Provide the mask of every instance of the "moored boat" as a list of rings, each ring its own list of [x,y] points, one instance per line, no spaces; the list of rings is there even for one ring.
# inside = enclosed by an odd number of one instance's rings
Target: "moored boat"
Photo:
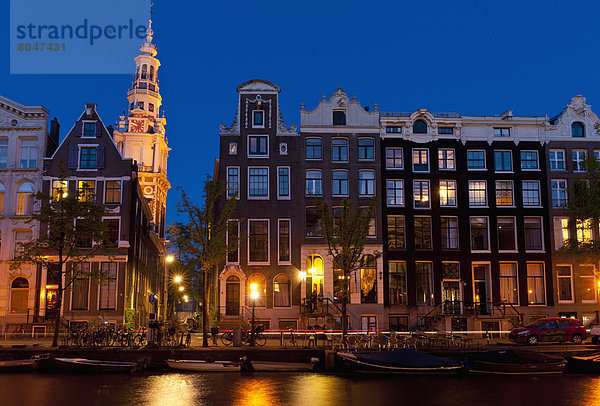
[[[468,356],[469,369],[470,373],[483,374],[518,375],[545,374],[562,373],[566,365],[566,361],[563,357],[531,351],[521,350],[497,350],[479,353]]]
[[[34,371],[38,368],[41,361],[40,359],[24,359],[20,360],[8,360],[0,361],[0,372],[11,372],[9,373],[18,372],[30,372]]]
[[[128,373],[132,372],[138,368],[138,364],[134,362],[106,361],[102,360],[93,360],[81,358],[55,358],[55,361],[58,368],[62,370],[77,372],[98,373]]]
[[[407,348],[390,351],[356,353],[346,352],[341,352],[336,355],[341,359],[344,368],[352,371],[366,373],[410,374],[456,374],[460,372],[464,369],[463,363],[457,360],[431,355]]]
[[[166,361],[170,368],[180,370],[203,372],[240,372],[242,363],[237,361],[224,361],[202,360],[178,360],[170,359]]]
[[[600,373],[600,352],[595,352],[595,353],[578,356],[569,357],[566,370],[567,372],[576,373]]]
[[[285,372],[314,371],[319,362],[319,358],[311,358],[311,362],[307,363],[295,362],[283,362],[261,361],[247,361],[242,364],[242,370],[249,372]]]

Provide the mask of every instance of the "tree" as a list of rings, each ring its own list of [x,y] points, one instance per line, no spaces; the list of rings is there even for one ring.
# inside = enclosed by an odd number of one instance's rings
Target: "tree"
[[[343,200],[340,208],[336,207],[336,215],[333,214],[328,205],[321,200],[315,201],[321,212],[323,236],[327,243],[329,255],[333,258],[333,269],[340,269],[343,275],[341,301],[342,323],[342,338],[345,346],[348,328],[347,317],[347,304],[350,298],[349,282],[352,273],[364,266],[367,260],[363,254],[366,240],[371,226],[371,222],[374,217],[378,202],[378,197],[373,197],[367,207],[354,207],[348,199]],[[381,252],[374,252],[370,260],[372,261],[381,256]]]
[[[52,346],[57,347],[59,334],[63,292],[71,286],[77,278],[85,275],[101,278],[101,271],[85,270],[81,265],[95,255],[110,252],[111,244],[106,238],[106,225],[102,219],[106,212],[105,207],[95,203],[92,194],[87,191],[69,192],[67,179],[62,178],[57,181],[62,187],[53,190],[53,197],[39,192],[35,196],[38,209],[28,222],[40,224],[39,237],[26,242],[20,243],[20,253],[11,264],[11,269],[19,269],[21,265],[29,263],[39,264],[48,271],[48,275],[54,276],[58,282],[57,297],[58,314],[56,318]],[[63,276],[68,276],[65,284],[63,284]]]
[[[224,263],[227,254],[237,249],[237,239],[227,240],[226,236],[229,230],[237,230],[237,220],[230,220],[235,210],[236,204],[235,196],[225,199],[225,203],[221,209],[217,205],[220,199],[225,197],[226,187],[224,183],[206,179],[204,187],[202,207],[196,206],[191,198],[181,188],[181,196],[178,206],[178,212],[185,217],[185,222],[177,222],[169,226],[169,236],[172,244],[178,248],[179,258],[187,269],[193,270],[200,274],[200,295],[202,299],[202,316],[203,346],[208,347],[208,282],[211,272],[215,271],[218,265]]]

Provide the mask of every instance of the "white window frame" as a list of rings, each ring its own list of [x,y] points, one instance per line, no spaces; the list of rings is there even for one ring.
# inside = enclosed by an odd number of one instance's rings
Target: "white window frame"
[[[252,114],[251,118],[252,128],[265,128],[265,111],[263,110],[252,110]],[[255,125],[255,116],[257,113],[261,113],[262,115],[262,125]]]
[[[594,264],[582,263],[583,264],[578,264],[578,268],[585,267],[592,267],[592,275],[583,275],[580,270],[579,277],[580,281],[585,278],[591,278],[593,281],[592,285],[594,294],[594,299],[589,299],[587,300],[581,299],[581,304],[589,304],[598,302],[598,288],[596,274],[596,268]],[[580,286],[583,284],[579,283],[577,284]]]
[[[520,152],[519,150],[520,166],[522,171],[540,171],[539,151],[535,150],[521,150]],[[529,168],[523,168],[523,162],[521,154],[523,152],[534,152],[536,156],[536,168],[533,169]]]
[[[514,159],[513,155],[512,150],[502,149],[496,149],[493,151],[494,155],[494,172],[497,173],[514,173]],[[508,170],[501,169],[501,170],[496,169],[496,152],[504,153],[508,152],[510,155],[510,169]]]
[[[75,188],[78,198],[78,200],[81,196],[81,191],[79,187],[79,182],[82,181],[94,181],[94,201],[98,202],[97,201],[97,191],[99,183],[99,180],[96,178],[85,178],[77,177],[75,180]],[[104,199],[103,202],[101,203],[104,203]]]
[[[511,137],[512,133],[512,128],[510,127],[493,127],[493,136],[497,138],[507,138]],[[508,130],[508,135],[502,135],[503,130]],[[496,130],[499,130],[500,135],[496,135]]]
[[[496,236],[498,244],[498,252],[501,253],[514,253],[518,252],[518,239],[517,228],[516,217],[514,216],[506,216],[502,215],[504,216],[497,216],[496,221],[496,225],[497,231]],[[511,218],[513,222],[514,245],[515,248],[512,250],[501,250],[499,247],[499,241],[498,230],[499,232],[498,223],[498,218]],[[489,224],[488,227],[489,229]]]
[[[377,194],[377,174],[375,170],[371,169],[359,169],[358,172],[358,187],[359,197],[369,197],[373,196]],[[373,179],[368,179],[364,180],[367,181],[367,185],[368,185],[368,181],[373,181],[373,193],[371,194],[361,194],[361,191],[360,184],[362,180],[360,177],[361,172],[370,172],[374,174]],[[368,192],[368,186],[366,189],[367,189]]]
[[[549,162],[549,167],[551,171],[566,171],[566,153],[565,149],[550,149],[548,154]],[[552,162],[562,162],[562,167],[564,168],[560,169],[552,168]],[[562,153],[562,159],[553,159],[553,153],[560,153],[558,152]]]
[[[269,135],[267,134],[248,134],[247,137],[247,157],[250,158],[267,158],[269,157],[270,149],[269,142],[270,144]],[[250,138],[252,138],[253,137],[262,137],[266,138],[267,142],[266,143],[266,153],[264,154],[251,154],[250,149]]]
[[[270,250],[271,246],[270,241],[271,243],[270,236],[270,219],[266,218],[252,218],[247,220],[247,264],[258,265],[270,265]],[[267,262],[254,262],[250,261],[250,221],[267,221]],[[238,258],[239,260],[239,255]]]
[[[97,148],[100,144],[78,144],[78,154],[77,171],[98,171],[97,165],[97,163],[95,168],[82,168],[80,167],[81,161],[81,152],[83,148],[93,147],[96,148],[96,154],[98,153]]]
[[[455,179],[440,179],[438,188],[439,187],[438,191],[440,195],[440,207],[457,207],[458,203],[457,182]],[[454,205],[446,204],[442,204],[441,192],[441,182],[450,182],[454,184],[454,199],[455,203]],[[446,190],[451,190],[447,188],[446,188]],[[448,200],[447,196],[445,200]]]
[[[412,148],[411,153],[411,158],[412,172],[419,173],[429,173],[430,171],[430,159],[429,148]],[[423,171],[421,171],[415,170],[415,151],[425,151],[426,155],[426,159],[427,169]],[[423,163],[419,163],[420,165]]]
[[[452,219],[456,220],[456,247],[454,248],[445,248],[441,247],[441,242],[444,238],[445,237],[440,234],[440,249],[444,251],[458,251],[460,248],[460,236],[459,223],[458,216],[452,216],[442,215],[444,216],[440,216],[440,233],[442,229],[441,224],[441,219],[443,218]]]
[[[534,218],[539,219],[540,228],[541,248],[542,249],[531,250],[533,249],[526,249],[526,252],[537,253],[541,253],[545,252],[544,230],[543,217],[541,216],[524,216],[523,221],[523,232],[525,232],[525,219],[530,218]]]
[[[573,172],[581,173],[585,172],[585,169],[576,169],[575,166],[575,162],[577,162],[577,166],[579,166],[583,165],[583,162],[587,159],[588,151],[585,149],[572,149],[571,152],[571,162],[573,165]],[[577,153],[577,159],[575,160],[573,156],[574,153]],[[580,159],[579,154],[579,153],[583,153],[583,159]]]
[[[439,149],[438,150],[438,169],[441,171],[456,171],[456,152],[454,148],[441,148]],[[447,153],[448,151],[452,151],[453,157],[453,167],[451,168],[442,168],[440,164],[441,164],[442,161],[447,162],[447,159],[445,158],[442,160],[440,157],[440,153],[445,152]]]
[[[480,149],[468,149],[466,152],[466,157],[467,171],[487,171],[487,161],[486,150]],[[469,152],[483,152],[484,161],[483,159],[484,167],[482,168],[469,168],[469,164],[468,155]]]
[[[403,148],[401,147],[386,147],[385,150],[385,166],[386,170],[403,170],[404,168],[404,159]],[[392,167],[388,166],[387,161],[387,154],[388,150],[399,150],[400,152],[400,156],[401,166],[399,167]]]
[[[499,180],[494,180],[495,192],[495,206],[498,208],[513,208],[516,206],[515,203],[515,198],[514,181],[512,180],[507,180],[497,179]],[[498,204],[498,182],[509,182],[511,186],[512,205],[502,205]]]
[[[489,206],[488,197],[487,181],[485,180],[469,180],[468,183],[468,197],[469,207],[482,208],[486,208]],[[471,201],[470,195],[471,189],[471,183],[474,182],[483,182],[485,186],[484,197],[485,197],[485,201],[483,205],[476,204],[472,204]]]
[[[544,303],[536,304],[529,304],[529,303],[526,305],[533,307],[546,307],[548,302],[548,300],[546,288],[546,272],[545,263],[540,261],[527,261],[525,265],[526,282],[529,277],[528,278],[527,265],[530,264],[541,264],[542,266],[543,275],[542,277],[543,285],[544,299]],[[527,289],[529,289],[529,286],[527,282]]]
[[[500,261],[499,264],[498,272],[499,278],[499,282],[501,282],[503,278],[501,275],[500,270],[500,265],[505,264],[512,264],[514,265],[516,274],[515,273],[516,289],[517,291],[516,296],[517,300],[516,303],[510,303],[514,306],[519,306],[520,304],[520,298],[519,277],[519,269],[518,262],[516,261]],[[499,283],[499,287],[501,290],[501,283]]]
[[[105,178],[104,180],[102,201],[104,204],[108,204],[113,205],[113,204],[118,205],[122,204],[123,200],[123,186],[124,180],[121,178]],[[119,181],[120,183],[120,199],[118,203],[106,203],[106,198],[107,182],[109,181]]]
[[[331,140],[331,162],[334,163],[347,163],[349,160],[349,139],[346,137],[333,137]],[[333,142],[336,140],[341,140],[345,141],[346,159],[344,160],[334,160],[333,157],[333,149],[334,147]]]
[[[402,179],[386,179],[386,205],[389,207],[404,207],[405,203],[406,189],[405,190],[404,180]],[[400,182],[401,188],[401,201],[400,203],[392,204],[389,203],[389,196],[388,183],[389,181],[394,182]],[[396,190],[398,189],[393,189]]]
[[[471,252],[476,253],[487,253],[491,252],[490,230],[490,221],[489,216],[469,216],[469,247]],[[470,220],[474,217],[482,217],[487,219],[486,225],[487,224],[486,230],[487,228],[487,241],[488,249],[481,250],[477,250],[473,249],[472,244],[472,220]]]
[[[91,310],[91,304],[90,302],[92,286],[91,285],[91,275],[87,275],[88,283],[88,290],[87,309],[73,309],[73,300],[74,286],[75,282],[72,277],[74,275],[71,271],[71,280],[73,280],[71,284],[70,291],[70,297],[69,310],[76,312],[83,312]],[[89,263],[89,270],[92,274],[92,267],[93,261],[82,261],[77,264],[77,266],[81,265],[84,263]],[[83,279],[85,278],[80,278]]]
[[[558,269],[556,270],[557,282],[557,286],[556,295],[558,303],[575,303],[574,281],[573,274],[573,264],[559,263],[555,265],[556,268],[561,267],[568,267],[570,272],[570,276],[562,276],[558,274]],[[571,300],[560,300],[560,279],[568,279],[570,280]]]
[[[269,200],[270,198],[270,171],[268,166],[248,166],[247,169],[248,169],[247,174],[247,199],[250,200]],[[253,169],[266,169],[267,171],[267,196],[251,196],[250,193],[250,170]]]
[[[427,179],[413,179],[413,191],[412,195],[413,207],[416,210],[424,210],[431,209],[431,181]],[[417,203],[416,199],[415,198],[415,186],[416,182],[425,182],[427,185],[428,190],[427,197],[427,207],[417,207],[416,203]],[[421,196],[423,195],[421,192]]]
[[[84,139],[95,139],[96,137],[96,129],[95,127],[94,130],[94,136],[90,137],[86,137],[85,134],[85,124],[88,123],[93,123],[96,128],[96,121],[97,120],[82,120],[81,134],[81,138]]]
[[[292,264],[291,260],[292,256],[292,242],[291,238],[292,232],[292,222],[291,218],[278,218],[277,221],[277,263],[280,265],[290,265]],[[289,253],[290,261],[280,261],[280,223],[283,221],[288,221],[289,223],[288,241],[289,247]],[[290,280],[290,290],[291,288],[291,278]]]
[[[237,257],[238,261],[233,262],[229,261],[229,257],[227,253],[226,256],[225,254],[226,264],[239,264],[240,262],[240,244],[241,246],[240,239],[240,222],[236,219],[230,219],[226,222],[229,224],[231,222],[236,221],[237,223],[237,233],[238,237],[237,252]],[[229,231],[228,231],[224,234],[226,234],[226,244],[228,247],[229,243]]]
[[[540,181],[536,180],[531,180],[527,179],[521,181],[522,206],[525,208],[541,208],[542,206],[541,185]],[[537,189],[538,199],[538,203],[537,205],[533,205],[527,204],[525,202],[524,184],[525,182],[529,182],[534,183],[538,185]]]
[[[101,293],[101,289],[102,285],[98,284],[97,289],[97,304],[96,308],[100,312],[107,312],[116,311],[118,307],[119,283],[119,263],[122,261],[99,261],[98,264],[100,273],[102,268],[102,263],[116,263],[115,290],[115,309],[100,309]]]
[[[334,197],[348,197],[349,195],[350,190],[349,171],[346,169],[332,169],[331,174],[331,179],[332,183],[331,194]],[[347,192],[346,194],[335,194],[333,188],[334,179],[333,177],[335,172],[346,172]]]
[[[564,241],[562,233],[563,229],[561,224],[563,219],[567,219],[567,225],[566,229],[567,233],[567,240],[570,239],[570,235],[571,233],[569,227],[569,217],[565,216],[553,216],[553,236],[554,240],[555,250],[560,250],[564,244]],[[559,244],[558,238],[560,238],[561,243]],[[557,222],[559,227],[557,229]]]
[[[568,202],[568,183],[567,179],[551,179],[550,182],[550,187],[551,185],[550,192],[551,192],[550,196],[551,204],[553,209],[567,208]],[[564,206],[557,206],[554,204],[555,200],[553,195],[555,190],[561,192],[559,191],[564,191],[566,205]],[[553,185],[554,182],[557,182],[558,188],[554,188]],[[563,184],[564,188],[560,187],[561,184]]]
[[[291,170],[290,166],[277,166],[276,171],[277,169],[277,199],[280,200],[291,200]],[[280,169],[287,169],[288,187],[288,195],[283,197],[280,193],[280,172],[279,174]]]
[[[117,242],[117,246],[118,248],[121,244],[120,245],[121,239],[121,228],[122,224],[121,217],[119,216],[103,216],[102,219],[102,221],[107,220],[118,220],[119,222],[118,237]]]
[[[357,157],[358,161],[363,162],[368,162],[375,161],[375,160],[377,156],[376,146],[376,142],[375,137],[363,136],[357,138]],[[372,141],[373,143],[372,147],[373,149],[373,158],[361,158],[360,155],[360,149],[362,148],[360,145],[360,140],[363,139],[368,139]]]

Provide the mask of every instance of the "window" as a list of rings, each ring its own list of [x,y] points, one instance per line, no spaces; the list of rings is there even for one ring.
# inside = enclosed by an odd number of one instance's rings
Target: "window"
[[[584,150],[572,150],[572,155],[573,171],[577,172],[581,172],[585,171],[585,167],[584,166],[586,158],[586,151]]]
[[[471,251],[489,251],[489,242],[488,221],[488,217],[470,217],[471,235]]]
[[[495,128],[493,129],[494,135],[494,137],[510,137],[510,128]]]
[[[154,112],[154,105],[153,103],[149,103],[149,104],[148,108],[149,112]],[[151,90],[153,90],[152,87]]]
[[[252,112],[252,127],[255,128],[264,128],[265,124],[264,123],[264,111],[260,110],[255,110],[253,111]]]
[[[226,237],[227,249],[227,263],[239,263],[239,225],[240,223],[236,220],[228,220],[228,228]]]
[[[494,163],[495,171],[500,172],[509,172],[513,170],[512,165],[512,151],[504,151],[494,150]]]
[[[496,189],[496,206],[502,206],[507,207],[514,206],[513,189],[513,181],[495,181]]]
[[[283,274],[278,274],[274,279],[273,285],[274,295],[274,307],[288,307],[291,305],[290,294],[290,279],[287,275]]]
[[[497,217],[498,225],[497,223],[498,247],[498,251],[517,251],[516,238],[516,232],[515,217]]]
[[[89,289],[90,269],[90,262],[85,262],[74,266],[72,275],[74,278],[72,285],[71,300],[71,310],[88,310]]]
[[[52,200],[54,201],[58,201],[61,197],[64,198],[68,196],[68,181],[66,180],[53,180],[52,183]]]
[[[279,245],[278,248],[279,253],[278,260],[279,263],[290,263],[290,247],[291,241],[290,239],[291,235],[290,231],[291,219],[279,219],[278,222]]]
[[[377,303],[377,272],[375,259],[370,255],[365,255],[362,262],[363,262],[361,270],[361,303]]]
[[[278,187],[277,191],[279,199],[290,199],[290,167],[278,167],[277,169],[278,179],[277,183]]]
[[[23,182],[19,187],[17,193],[17,200],[16,215],[31,215],[33,211],[33,205],[35,188],[32,182]]]
[[[268,198],[269,194],[269,177],[268,168],[248,167],[249,187],[249,199],[256,198]]]
[[[306,196],[322,196],[322,175],[320,170],[306,170]]]
[[[121,204],[121,180],[105,180],[105,204]]]
[[[375,193],[375,172],[371,170],[359,170],[359,196],[373,196]]]
[[[454,149],[438,149],[438,165],[440,170],[452,170],[456,169],[455,164],[455,153]]]
[[[544,247],[543,244],[542,221],[542,217],[524,217],[524,226],[525,248],[527,250],[541,251]]]
[[[567,207],[568,202],[567,181],[563,179],[551,179],[551,186],[552,208],[562,208]]]
[[[332,173],[332,196],[348,196],[348,172],[345,170],[333,170]]]
[[[23,277],[17,277],[12,281],[10,295],[11,293],[10,302],[10,313],[27,313],[28,307],[29,281]]]
[[[264,135],[248,135],[248,156],[258,156],[263,157],[268,156],[268,136]]]
[[[413,180],[413,202],[415,208],[430,208],[430,198],[429,187],[430,185],[429,180]]]
[[[315,207],[306,207],[306,237],[322,237],[322,227],[321,212],[319,208]]]
[[[441,249],[452,250],[458,249],[458,217],[448,217],[442,216],[440,220],[441,220]]]
[[[391,179],[386,181],[386,185],[387,205],[390,206],[404,206],[404,185],[403,180],[395,180]]]
[[[95,138],[96,134],[96,122],[84,122],[83,125],[83,135],[81,135],[85,138]]]
[[[416,262],[416,287],[417,305],[429,305],[433,304],[432,279],[432,262]]]
[[[413,172],[428,172],[429,170],[428,149],[413,149],[412,153],[413,157]]]
[[[592,225],[593,224],[592,219],[576,219],[576,230],[577,240],[578,244],[588,244],[592,243],[593,238],[593,234]]]
[[[394,126],[387,126],[386,129],[386,133],[402,133],[402,127]]]
[[[120,219],[103,219],[103,221],[106,225],[105,238],[107,245],[117,247],[119,241],[119,237]],[[91,240],[89,245],[91,247]]]
[[[97,151],[96,147],[85,147],[81,146],[80,149],[80,154],[79,169],[96,169],[96,151]]]
[[[334,111],[333,112],[333,118],[332,116],[333,125],[346,125],[346,115],[345,111],[342,111],[336,110]]]
[[[456,207],[457,203],[456,202],[456,180],[440,180],[439,192],[440,198],[440,206],[445,207]]]
[[[576,138],[580,138],[585,137],[585,129],[584,125],[580,122],[574,122],[571,127],[572,131],[572,137]]]
[[[252,274],[247,280],[246,295],[247,299],[246,301],[248,306],[252,306],[252,302],[256,307],[266,307],[266,288],[265,277],[260,274]],[[258,297],[256,299],[252,299],[250,295],[251,287],[253,284],[257,286]]]
[[[86,202],[95,202],[96,192],[96,184],[95,180],[78,180],[78,200]]]
[[[23,250],[22,245],[22,244],[27,242],[31,240],[32,238],[32,231],[30,230],[24,230],[20,231],[15,231],[14,236],[14,257],[17,257],[21,255]]]
[[[389,331],[407,332],[409,331],[408,318],[408,316],[389,315]]]
[[[541,206],[540,189],[540,181],[522,181],[523,206]]]
[[[467,170],[486,170],[485,151],[481,150],[467,150]]]
[[[567,243],[570,237],[569,224],[569,218],[565,217],[553,217],[554,233],[554,240],[555,244],[554,246],[556,250],[557,250],[563,247],[565,243]]]
[[[468,181],[469,189],[469,207],[483,207],[487,206],[487,192],[486,181]]]
[[[20,143],[20,168],[37,168],[37,155],[36,140],[31,140],[23,139]]]
[[[558,286],[558,302],[573,302],[573,292],[572,273],[572,269],[570,265],[557,265],[556,270]]]
[[[502,303],[518,305],[518,291],[517,268],[517,263],[500,263],[500,298]]]
[[[453,128],[454,127],[439,127],[438,130],[438,134],[447,134],[449,135],[454,133]]]
[[[579,289],[580,293],[579,295],[582,303],[594,303],[597,301],[596,296],[596,290],[597,288],[595,278],[595,269],[593,265],[579,265]]]
[[[386,169],[403,169],[403,148],[386,148]]]
[[[374,148],[375,142],[373,138],[358,138],[358,160],[374,160]]]
[[[389,305],[407,305],[407,288],[406,265],[406,261],[390,261],[388,264],[389,290]]]
[[[259,263],[266,263],[270,260],[268,255],[269,251],[268,247],[269,243],[268,236],[268,230],[269,220],[248,220],[248,226],[249,230],[248,239],[248,256],[249,254],[248,262]]]
[[[522,170],[539,170],[538,151],[533,150],[528,150],[526,151],[520,151],[521,167]]]
[[[348,162],[348,140],[345,138],[332,138],[332,162]]]
[[[541,305],[545,304],[545,293],[544,272],[544,268],[543,263],[531,263],[527,262],[527,278],[528,300],[529,305]]]
[[[318,160],[322,159],[322,138],[305,138],[306,152],[306,160]]]
[[[372,237],[376,236],[376,224],[374,215],[373,213],[373,217],[371,217],[369,224],[369,228],[367,234],[368,237]],[[368,207],[361,207],[360,209],[362,217],[367,217],[369,213],[368,212]]]
[[[565,150],[561,149],[556,149],[552,150],[549,150],[549,155],[550,169],[553,170],[565,170]]]
[[[426,249],[428,250],[432,248],[432,240],[431,217],[429,216],[414,216],[414,233],[415,249]]]
[[[6,169],[8,164],[8,139],[0,139],[0,169]]]
[[[413,123],[413,133],[416,134],[427,134],[427,124],[422,120],[418,120]]]
[[[239,180],[239,167],[227,167],[227,199],[231,198],[235,196],[239,199],[239,189],[240,185]]]
[[[103,277],[100,282],[99,301],[99,310],[116,310],[116,304],[117,281],[118,269],[118,263],[114,262],[101,262],[101,273]]]
[[[400,250],[405,249],[405,220],[404,216],[388,215],[387,218],[387,226],[388,248],[391,250]]]

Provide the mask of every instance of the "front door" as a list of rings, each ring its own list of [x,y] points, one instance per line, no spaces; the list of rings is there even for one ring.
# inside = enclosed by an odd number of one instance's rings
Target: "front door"
[[[473,278],[474,304],[479,313],[485,315],[489,314],[490,308],[490,299],[488,281],[489,265],[485,264],[486,265],[475,265],[473,268]]]
[[[487,300],[486,289],[486,281],[475,281],[475,304],[478,308],[479,312],[484,315],[488,314],[486,304]]]
[[[226,282],[226,315],[231,315],[238,316],[240,308],[240,284],[239,279],[235,276],[230,276]]]
[[[48,288],[46,294],[46,299],[45,316],[46,320],[55,320],[58,316],[58,289]]]

